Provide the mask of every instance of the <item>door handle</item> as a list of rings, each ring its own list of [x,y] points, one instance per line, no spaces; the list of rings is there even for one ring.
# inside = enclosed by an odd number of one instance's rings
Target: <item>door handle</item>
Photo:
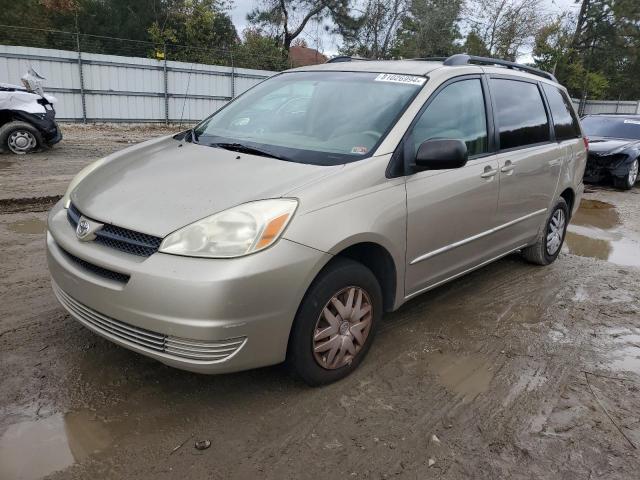
[[[561,163],[561,159],[556,159],[548,161],[548,165],[551,166],[555,166],[560,164]]]
[[[512,173],[515,168],[515,167],[511,161],[509,160],[507,160],[504,165],[500,170],[501,172],[510,174],[511,173]]]
[[[497,176],[498,171],[497,169],[493,169],[489,166],[486,166],[483,173],[481,174],[481,178],[490,178],[495,176],[496,174]]]

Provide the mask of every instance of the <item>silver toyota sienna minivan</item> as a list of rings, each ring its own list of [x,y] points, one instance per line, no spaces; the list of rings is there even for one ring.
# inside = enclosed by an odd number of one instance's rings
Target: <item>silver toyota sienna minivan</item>
[[[120,345],[181,369],[205,373],[224,373],[285,362],[310,385],[336,381],[353,371],[367,354],[384,311],[397,310],[406,300],[518,250],[533,264],[548,265],[559,255],[568,223],[582,196],[587,143],[565,89],[548,73],[509,62],[457,54],[446,59],[387,61],[341,61],[289,70],[260,83],[188,131],[138,144],[89,165],[74,178],[62,200],[51,210],[48,221],[47,251],[54,292],[65,309],[84,326]]]

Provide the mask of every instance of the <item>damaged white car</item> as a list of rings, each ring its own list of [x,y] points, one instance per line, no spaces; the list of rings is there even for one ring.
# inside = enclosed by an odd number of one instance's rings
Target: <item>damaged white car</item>
[[[30,69],[21,79],[24,86],[0,83],[0,152],[7,151],[17,154],[25,154],[44,147],[49,147],[58,142],[62,139],[62,134],[55,120],[55,110],[53,105],[58,99],[43,92],[42,85],[43,78],[34,69]]]

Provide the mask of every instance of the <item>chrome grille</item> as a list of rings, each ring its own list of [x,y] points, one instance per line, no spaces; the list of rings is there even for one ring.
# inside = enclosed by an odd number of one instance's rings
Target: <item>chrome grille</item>
[[[186,359],[197,362],[216,363],[226,360],[239,351],[246,342],[246,337],[240,337],[217,341],[202,341],[171,336],[127,324],[104,315],[78,302],[62,290],[54,282],[53,290],[61,304],[78,320],[87,327],[99,333],[106,334],[116,337],[135,350],[140,349],[161,353],[165,356],[177,359]]]
[[[158,251],[162,238],[138,232],[113,225],[105,224],[101,229],[96,232],[96,237],[95,241],[109,247],[134,255],[147,257]],[[71,225],[75,229],[82,214],[74,204],[71,204],[67,210],[67,217]]]

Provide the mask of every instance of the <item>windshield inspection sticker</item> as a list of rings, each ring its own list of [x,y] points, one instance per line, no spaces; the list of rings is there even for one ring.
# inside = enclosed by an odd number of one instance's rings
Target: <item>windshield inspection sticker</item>
[[[640,120],[625,119],[624,122],[626,124],[631,124],[640,125]]]
[[[351,151],[352,154],[358,154],[362,155],[367,153],[368,152],[368,148],[365,146],[354,146]]]
[[[426,82],[426,78],[418,76],[411,75],[407,75],[393,74],[383,73],[385,74],[379,74],[375,79],[375,81],[397,83],[414,85],[421,86]]]

